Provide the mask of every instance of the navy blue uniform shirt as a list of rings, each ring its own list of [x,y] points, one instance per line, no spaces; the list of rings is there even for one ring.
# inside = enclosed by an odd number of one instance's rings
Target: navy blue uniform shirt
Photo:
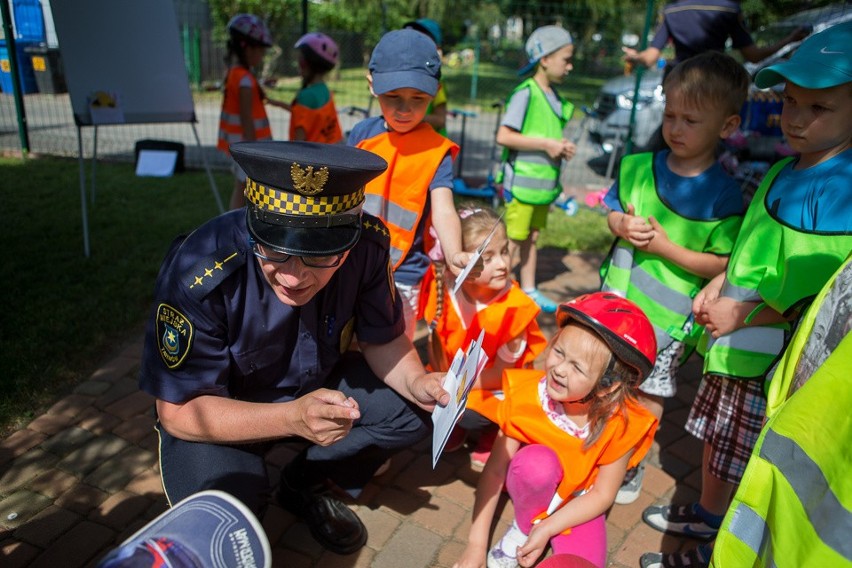
[[[322,386],[355,333],[360,341],[379,344],[389,342],[405,332],[400,302],[390,272],[387,229],[377,218],[364,214],[361,238],[326,286],[304,306],[290,308],[278,299],[266,281],[249,247],[244,208],[219,216],[173,244],[164,261],[157,280],[152,313],[148,321],[140,377],[140,388],[154,397],[179,404],[201,395],[214,395],[259,402],[288,401]]]
[[[662,50],[670,40],[674,43],[675,57],[674,65],[692,56],[708,51],[724,51],[729,37],[735,50],[754,44],[753,38],[743,24],[740,3],[733,0],[679,0],[666,5],[663,11],[663,22],[659,27],[650,45]]]

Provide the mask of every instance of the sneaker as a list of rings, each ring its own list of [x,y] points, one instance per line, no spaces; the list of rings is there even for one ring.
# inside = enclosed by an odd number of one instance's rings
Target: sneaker
[[[499,430],[495,428],[487,430],[482,432],[473,451],[471,453],[471,468],[476,471],[481,471],[490,456],[493,445]]]
[[[669,534],[683,536],[705,540],[709,540],[715,537],[718,531],[718,527],[712,527],[703,520],[696,510],[697,503],[687,505],[648,506],[643,512],[642,517],[645,523],[659,531]]]
[[[527,535],[522,532],[518,526],[515,520],[500,540],[487,554],[486,562],[487,568],[519,568],[519,564],[516,557],[517,548],[523,545],[527,539]]]
[[[645,471],[645,466],[643,461],[637,466],[630,469],[626,472],[625,478],[615,498],[615,503],[624,505],[633,503],[637,500],[640,494]]]
[[[557,303],[545,296],[537,289],[523,291],[531,298],[532,298],[544,313],[555,313],[557,309],[558,305]]]
[[[702,546],[680,553],[645,553],[640,558],[640,562],[641,568],[707,568],[709,565],[709,559],[712,552],[704,546]]]
[[[285,468],[281,475],[277,499],[282,507],[305,521],[314,539],[326,549],[337,554],[346,555],[356,552],[367,543],[367,530],[357,515],[328,489],[322,486],[301,487],[287,480],[292,477]]]

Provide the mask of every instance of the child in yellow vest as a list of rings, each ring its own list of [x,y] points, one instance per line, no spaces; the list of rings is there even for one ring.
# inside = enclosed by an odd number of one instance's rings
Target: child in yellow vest
[[[378,99],[383,115],[369,118],[357,124],[350,134],[348,144],[377,153],[390,164],[384,173],[367,184],[364,210],[382,219],[391,232],[391,259],[394,280],[403,302],[407,336],[413,338],[418,313],[421,282],[432,264],[426,252],[429,224],[434,226],[450,271],[459,274],[471,256],[462,250],[460,221],[455,208],[452,190],[452,160],[458,151],[458,146],[433,130],[423,119],[438,89],[441,62],[434,42],[424,34],[412,29],[390,31],[383,36],[373,51],[367,76],[371,91]]]
[[[545,26],[535,30],[525,44],[530,63],[519,72],[525,74],[534,70],[534,74],[516,87],[510,97],[496,136],[496,142],[504,147],[502,172],[497,180],[503,183],[506,202],[506,223],[511,244],[512,259],[519,253],[519,278],[522,289],[527,292],[546,313],[554,313],[558,305],[536,288],[537,251],[536,243],[540,230],[545,227],[550,205],[560,193],[560,170],[562,161],[571,159],[576,151],[576,145],[563,137],[563,131],[573,112],[573,105],[561,97],[554,87],[562,82],[572,68],[574,46],[569,32],[558,26]]]

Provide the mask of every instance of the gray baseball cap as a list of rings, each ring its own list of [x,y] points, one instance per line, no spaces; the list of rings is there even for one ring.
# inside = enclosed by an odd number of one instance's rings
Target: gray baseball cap
[[[532,71],[540,59],[560,49],[565,46],[573,43],[570,33],[562,27],[554,25],[548,25],[535,29],[528,39],[525,48],[528,58],[528,63],[517,74],[524,75]]]

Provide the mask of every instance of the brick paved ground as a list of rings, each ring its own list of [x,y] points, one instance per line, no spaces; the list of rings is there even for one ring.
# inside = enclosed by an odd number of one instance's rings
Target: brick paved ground
[[[166,508],[157,467],[157,439],[153,429],[152,398],[138,391],[136,381],[143,338],[139,337],[122,346],[88,379],[44,413],[0,443],[0,565],[5,567],[68,568],[92,566],[103,554]],[[471,469],[465,451],[446,455],[432,471],[430,442],[424,442],[394,457],[390,471],[372,482],[353,506],[368,527],[369,542],[357,555],[340,556],[324,551],[311,537],[305,525],[274,504],[262,520],[273,548],[274,566],[290,568],[329,567],[417,568],[451,566],[462,550],[470,522],[473,493],[478,474]],[[694,499],[700,487],[700,444],[682,429],[698,383],[699,368],[693,360],[683,369],[678,397],[670,401],[649,461],[641,497],[630,506],[615,505],[607,517],[611,567],[637,568],[640,553],[656,549],[675,550],[692,545],[653,531],[641,522],[641,510],[649,504]],[[541,288],[555,299],[565,299],[596,288],[600,255],[569,254],[547,249],[540,252]],[[268,454],[270,473],[274,476],[296,449],[285,445]],[[512,519],[512,503],[506,503],[494,534],[499,538]],[[554,329],[552,316],[542,316],[540,321],[548,334]]]

